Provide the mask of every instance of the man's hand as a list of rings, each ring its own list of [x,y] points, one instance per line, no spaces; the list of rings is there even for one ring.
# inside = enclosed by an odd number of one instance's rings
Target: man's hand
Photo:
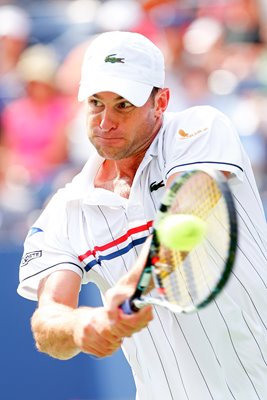
[[[100,357],[110,356],[114,352],[121,346],[123,336],[119,334],[114,328],[118,319],[118,311],[110,313],[103,307],[92,308],[84,307],[76,310],[76,315],[77,317],[74,329],[73,336],[74,342],[81,351],[87,353]]]
[[[109,356],[115,352],[121,345],[124,337],[128,337],[144,328],[150,322],[153,317],[151,307],[146,307],[139,312],[130,316],[123,313],[118,304],[118,306],[113,309],[109,309],[108,306],[95,308],[84,307],[76,310],[77,318],[73,335],[74,341],[77,347],[83,352],[92,354],[98,357],[102,357]],[[111,290],[108,296],[113,296]],[[116,293],[116,298],[119,299]]]

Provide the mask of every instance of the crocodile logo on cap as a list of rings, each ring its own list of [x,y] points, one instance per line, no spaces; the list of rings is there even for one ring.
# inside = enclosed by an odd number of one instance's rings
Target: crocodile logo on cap
[[[126,62],[124,61],[125,59],[120,57],[116,57],[115,58],[116,54],[111,54],[107,56],[106,56],[104,61],[106,62],[104,63],[109,63],[107,62],[114,63],[122,63]]]

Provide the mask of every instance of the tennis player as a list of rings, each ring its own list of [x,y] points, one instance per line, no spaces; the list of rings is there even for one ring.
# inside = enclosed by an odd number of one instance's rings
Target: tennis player
[[[263,209],[249,160],[243,149],[237,132],[225,115],[210,106],[199,106],[175,113],[166,112],[170,94],[164,86],[164,59],[159,49],[143,35],[126,32],[108,32],[100,35],[92,42],[85,54],[78,98],[87,104],[86,120],[88,136],[95,150],[82,171],[67,186],[56,193],[28,234],[20,270],[19,294],[39,303],[31,321],[37,348],[53,357],[66,360],[82,352],[100,357],[109,356],[121,346],[132,369],[137,391],[136,398],[140,400],[267,400],[267,347],[266,338],[267,316],[266,298],[267,270],[267,230]],[[200,312],[190,315],[177,315],[163,309],[146,307],[134,315],[124,315],[118,306],[132,294],[144,262],[154,217],[165,189],[176,174],[203,166],[223,171],[227,174],[237,208],[239,228],[238,252],[235,268],[228,285],[218,299]],[[90,281],[98,284],[105,305],[96,308],[79,307],[80,286]]]

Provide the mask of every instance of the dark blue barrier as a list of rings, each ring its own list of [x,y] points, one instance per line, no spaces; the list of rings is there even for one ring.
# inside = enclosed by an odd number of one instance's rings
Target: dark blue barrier
[[[128,365],[121,351],[111,357],[99,360],[93,359],[83,353],[68,361],[59,361],[37,351],[31,334],[29,321],[37,303],[22,299],[16,292],[18,281],[18,266],[21,255],[21,249],[14,251],[0,251],[1,298],[0,300],[1,320],[0,339],[1,343],[0,366],[1,371],[0,378],[0,398],[4,400],[100,400],[134,400],[135,392],[132,376]],[[96,305],[100,303],[100,298],[97,290],[93,285],[89,285],[81,291],[81,300],[83,304]]]

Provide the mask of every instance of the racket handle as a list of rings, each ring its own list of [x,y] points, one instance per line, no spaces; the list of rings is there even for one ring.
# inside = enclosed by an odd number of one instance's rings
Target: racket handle
[[[121,309],[123,310],[124,314],[130,315],[134,313],[135,312],[136,312],[134,307],[133,309],[133,305],[131,299],[128,299],[124,301],[120,306]]]
[[[132,297],[132,298],[125,300],[120,306],[120,307],[123,311],[125,314],[130,315],[135,313],[139,311],[140,309],[140,307],[136,306],[135,301],[136,300],[138,300],[134,298],[136,297]]]

